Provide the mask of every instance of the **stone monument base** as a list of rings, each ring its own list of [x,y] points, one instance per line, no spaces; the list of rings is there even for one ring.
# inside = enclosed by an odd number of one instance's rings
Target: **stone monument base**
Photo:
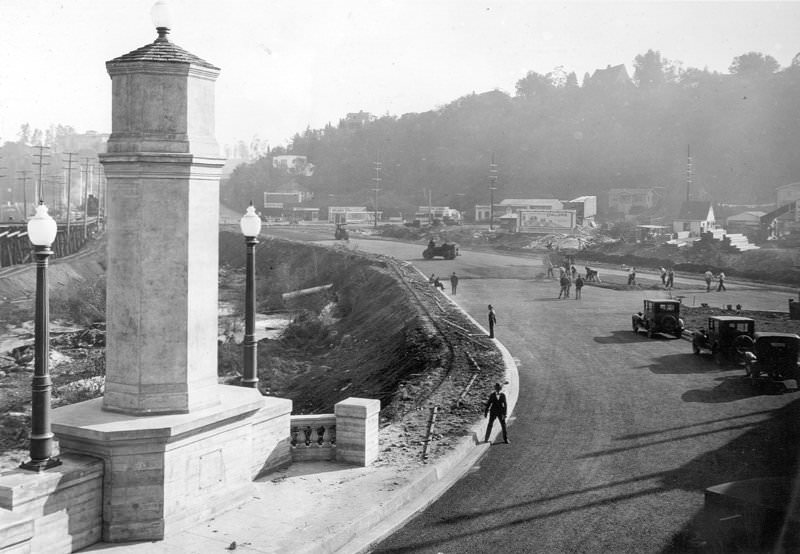
[[[219,385],[220,404],[186,414],[135,416],[102,410],[102,398],[54,409],[52,428],[59,441],[61,452],[74,452],[98,457],[104,461],[103,540],[109,542],[162,539],[167,535],[214,516],[245,501],[251,493],[251,483],[256,474],[290,463],[290,419],[292,404],[290,400],[262,396],[256,389]]]

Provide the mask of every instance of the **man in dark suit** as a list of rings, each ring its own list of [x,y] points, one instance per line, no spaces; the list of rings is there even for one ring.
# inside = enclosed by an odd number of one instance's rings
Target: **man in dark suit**
[[[496,324],[497,320],[496,318],[496,314],[492,305],[488,305],[488,310],[489,334],[489,338],[494,338],[494,328]]]
[[[502,387],[499,382],[494,385],[495,390],[490,395],[486,403],[484,413],[484,417],[490,416],[485,436],[485,442],[488,442],[495,418],[498,419],[501,425],[504,444],[510,444],[507,436],[506,421],[507,406],[505,394],[501,392]]]

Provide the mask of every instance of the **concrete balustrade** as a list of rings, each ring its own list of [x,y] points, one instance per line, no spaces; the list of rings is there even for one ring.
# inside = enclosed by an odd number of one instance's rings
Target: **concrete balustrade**
[[[320,415],[308,415],[292,416],[291,421],[291,454],[293,462],[310,461],[331,461],[336,459],[336,419],[334,414],[322,414]]]

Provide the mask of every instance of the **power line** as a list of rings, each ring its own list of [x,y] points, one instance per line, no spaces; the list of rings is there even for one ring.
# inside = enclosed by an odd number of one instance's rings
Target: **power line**
[[[67,244],[70,244],[69,239],[70,239],[71,223],[71,179],[73,163],[73,157],[78,154],[71,152],[66,152],[67,160],[67,204],[66,227],[66,232]]]
[[[16,172],[23,175],[17,179],[22,181],[23,191],[23,220],[27,221],[28,214],[27,191],[27,182],[29,178],[30,170],[21,170]]]

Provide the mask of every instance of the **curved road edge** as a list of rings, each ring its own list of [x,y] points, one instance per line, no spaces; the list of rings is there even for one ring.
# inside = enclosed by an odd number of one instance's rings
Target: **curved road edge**
[[[330,549],[324,549],[325,552],[360,553],[370,552],[372,547],[390,535],[421,511],[434,502],[467,473],[488,452],[490,445],[481,441],[485,430],[486,420],[480,420],[472,425],[469,434],[460,440],[452,451],[438,460],[428,468],[420,470],[420,475],[407,485],[395,493],[393,498],[380,507],[379,513],[369,518],[356,521],[346,528],[339,531],[336,535],[346,539]],[[505,370],[505,382],[504,389],[507,399],[509,421],[514,411],[519,395],[519,376],[517,364],[506,347],[498,339],[492,340],[501,353]],[[444,293],[439,293],[450,302],[481,329],[486,331],[484,327],[473,318],[452,299]],[[490,438],[492,442],[500,431],[500,425],[495,425]]]

